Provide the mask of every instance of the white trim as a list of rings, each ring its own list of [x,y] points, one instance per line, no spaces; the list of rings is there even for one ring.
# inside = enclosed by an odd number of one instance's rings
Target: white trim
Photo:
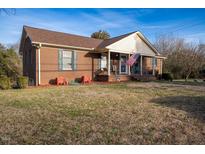
[[[152,74],[154,77],[155,73],[156,65],[156,61],[155,60],[158,60],[156,58],[152,58]],[[153,61],[154,59],[154,62]],[[153,66],[153,64],[154,64],[154,65]]]
[[[75,49],[79,49],[88,50],[94,51],[94,48],[88,48],[80,47],[70,46],[59,44],[46,43],[38,42],[32,42],[32,44],[39,44],[47,46],[61,47],[70,48]]]
[[[160,72],[161,70],[160,74],[162,74],[162,70],[163,64],[162,66],[163,60],[164,59],[160,59]]]
[[[72,54],[73,54],[74,51],[72,50],[66,50],[62,49],[62,68],[61,66],[62,71],[69,71],[73,70],[72,66],[73,64],[73,58],[74,58]],[[71,65],[70,66],[72,67],[68,68],[64,68],[64,56],[65,52],[69,52],[71,55],[71,57],[69,57],[71,60],[71,64],[70,62]],[[66,58],[68,58],[67,56]]]
[[[110,76],[110,51],[108,51],[108,76]]]
[[[152,55],[144,54],[139,51],[130,51],[118,50],[110,49],[109,51],[117,53],[130,54],[138,53],[143,56],[154,57],[162,59],[166,59],[166,57],[158,55]]]
[[[100,69],[103,70],[104,68],[108,68],[108,61],[107,63],[108,59],[107,55],[104,54],[106,53],[101,53],[100,62]]]
[[[130,65],[128,65],[128,75],[131,75],[130,69]],[[130,53],[128,56],[128,60],[130,57]]]
[[[42,84],[41,83],[41,67],[40,60],[41,62],[40,56],[40,52],[41,44],[39,44],[38,53],[38,85]]]
[[[143,75],[142,68],[142,61],[143,59],[141,54],[140,56],[140,75],[142,76]]]
[[[129,51],[121,50],[109,49],[109,51],[114,52],[128,54],[132,54],[136,52],[132,51]]]

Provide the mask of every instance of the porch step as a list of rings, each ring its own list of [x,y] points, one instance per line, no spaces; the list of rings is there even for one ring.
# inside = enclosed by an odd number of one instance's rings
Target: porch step
[[[152,75],[141,75],[143,76],[139,75],[131,75],[131,79],[141,81],[153,81],[158,79],[154,76]]]
[[[128,75],[109,75],[111,76],[105,75],[97,75],[96,78],[97,81],[107,81],[111,82],[122,81],[126,81],[130,80],[130,76]]]
[[[109,78],[108,79],[108,75],[97,75],[95,79],[97,81],[107,82]]]
[[[109,82],[123,81],[127,81],[130,80],[130,76],[128,75],[110,75],[109,78]]]

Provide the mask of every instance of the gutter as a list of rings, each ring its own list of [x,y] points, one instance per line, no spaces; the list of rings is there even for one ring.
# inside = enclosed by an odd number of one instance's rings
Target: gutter
[[[46,46],[59,47],[70,48],[75,49],[79,49],[92,51],[95,49],[93,48],[87,48],[81,47],[71,46],[56,44],[48,43],[36,42],[32,42],[32,44],[37,45],[41,44],[42,45]]]

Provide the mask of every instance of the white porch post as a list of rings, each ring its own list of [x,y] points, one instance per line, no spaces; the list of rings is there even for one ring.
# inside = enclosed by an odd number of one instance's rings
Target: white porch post
[[[40,52],[41,44],[39,44],[38,51],[38,85],[42,84],[41,83],[41,67],[40,60],[41,62],[40,57]]]
[[[108,51],[108,76],[110,76],[110,51]]]
[[[160,59],[160,74],[162,74],[162,69],[163,65],[162,62],[163,64],[163,59]]]
[[[130,65],[128,65],[128,75],[130,75],[131,74],[130,69]],[[130,57],[130,53],[128,56],[128,60]]]
[[[143,75],[142,68],[142,55],[140,55],[140,75],[142,76]]]
[[[155,58],[152,58],[152,66],[153,72],[152,73],[154,77],[155,74]],[[154,59],[154,63],[153,61]]]

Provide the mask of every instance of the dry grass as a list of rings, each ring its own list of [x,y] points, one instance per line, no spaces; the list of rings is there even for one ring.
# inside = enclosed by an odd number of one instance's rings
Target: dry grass
[[[176,85],[172,84],[148,82],[149,83],[131,82],[129,83],[122,83],[110,85],[71,86],[63,87],[36,88],[21,90],[16,90],[0,91],[0,144],[205,144],[205,87],[199,86]]]

